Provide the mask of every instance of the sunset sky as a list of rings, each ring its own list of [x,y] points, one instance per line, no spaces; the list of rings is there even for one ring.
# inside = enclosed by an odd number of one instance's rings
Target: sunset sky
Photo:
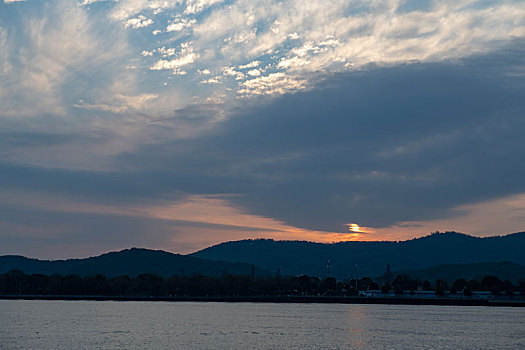
[[[331,1],[287,0],[0,0],[0,254],[17,254],[42,258],[82,257],[134,246],[188,253],[222,241],[250,238],[296,239],[329,242],[344,240],[402,240],[426,235],[433,231],[454,230],[479,236],[525,231],[525,2],[521,0],[335,0]]]

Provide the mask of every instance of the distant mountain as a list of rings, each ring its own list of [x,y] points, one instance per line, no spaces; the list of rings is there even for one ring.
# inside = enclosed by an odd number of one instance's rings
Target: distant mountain
[[[435,266],[424,270],[414,270],[394,271],[392,275],[397,275],[403,273],[409,275],[410,277],[422,280],[427,280],[433,282],[441,278],[453,283],[456,279],[463,278],[468,280],[473,279],[480,279],[485,276],[496,276],[503,280],[508,280],[515,283],[521,279],[525,279],[525,266],[507,261],[501,262],[478,263],[464,264],[448,264]]]
[[[252,264],[217,261],[212,261],[200,258],[170,253],[164,251],[133,248],[117,252],[113,252],[94,257],[82,259],[55,260],[53,261],[33,259],[20,256],[0,256],[0,274],[13,269],[19,269],[28,274],[38,273],[47,275],[56,274],[66,275],[73,274],[83,276],[101,274],[107,277],[112,277],[121,275],[136,276],[143,273],[151,273],[166,277],[183,274],[189,276],[201,274],[211,276],[219,276],[224,274],[245,275],[251,275]],[[255,266],[255,274],[259,276],[269,274]]]
[[[256,276],[266,276],[272,274],[292,275],[331,276],[341,279],[356,277],[356,263],[358,267],[357,275],[375,277],[382,275],[389,263],[393,272],[407,272],[416,277],[432,281],[438,278],[453,280],[460,277],[469,278],[490,274],[505,279],[517,280],[525,277],[525,232],[502,236],[480,238],[454,232],[434,234],[413,240],[394,242],[345,242],[326,244],[301,241],[245,240],[222,243],[186,256],[162,251],[134,248],[83,259],[56,260],[52,261],[32,259],[20,256],[0,256],[0,274],[18,268],[28,274],[36,273],[47,274],[76,274],[82,276],[100,274],[110,277],[121,275],[136,276],[143,273],[152,273],[165,277],[183,274],[190,276],[199,274],[213,276],[227,274],[250,275],[253,263]],[[330,260],[330,272],[326,269]]]
[[[276,273],[278,269],[282,275],[302,275],[327,276],[327,261],[331,262],[330,276],[338,278],[355,277],[356,263],[358,267],[357,275],[376,277],[383,273],[387,264],[391,265],[392,270],[407,270],[424,269],[438,265],[508,261],[519,264],[525,264],[525,232],[493,237],[480,238],[454,232],[434,233],[434,234],[420,238],[397,242],[360,242],[356,241],[327,244],[299,241],[278,241],[262,239],[227,242],[198,251],[190,256],[208,259],[236,262],[252,263],[264,269]]]

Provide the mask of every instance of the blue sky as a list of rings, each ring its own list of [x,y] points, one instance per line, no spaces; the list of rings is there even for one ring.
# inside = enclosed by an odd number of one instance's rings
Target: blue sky
[[[129,0],[0,1],[0,254],[22,254],[47,258],[83,256],[134,246],[189,252],[221,241],[246,238],[304,239],[327,242],[352,239],[371,240],[398,240],[421,236],[437,230],[455,230],[482,236],[515,232],[525,229],[525,4],[521,1],[315,1]]]

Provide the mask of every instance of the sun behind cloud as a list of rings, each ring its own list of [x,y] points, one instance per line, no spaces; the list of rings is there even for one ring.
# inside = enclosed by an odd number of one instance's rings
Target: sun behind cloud
[[[355,233],[373,233],[373,231],[371,228],[360,226],[356,223],[350,223],[348,224],[347,224],[349,231]]]
[[[354,223],[350,223],[345,225],[348,226],[349,233],[342,235],[341,234],[340,241],[359,240],[369,240],[365,237],[369,234],[374,233],[376,232],[371,228],[358,225],[360,224]]]

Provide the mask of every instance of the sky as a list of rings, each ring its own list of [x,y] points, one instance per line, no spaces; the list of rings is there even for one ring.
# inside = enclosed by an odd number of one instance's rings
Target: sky
[[[144,247],[186,254],[223,241],[254,238],[332,242],[344,240],[404,240],[450,229],[481,237],[525,231],[525,3],[521,0],[326,0],[0,0],[0,254],[17,254],[47,259],[89,256],[130,247]]]

